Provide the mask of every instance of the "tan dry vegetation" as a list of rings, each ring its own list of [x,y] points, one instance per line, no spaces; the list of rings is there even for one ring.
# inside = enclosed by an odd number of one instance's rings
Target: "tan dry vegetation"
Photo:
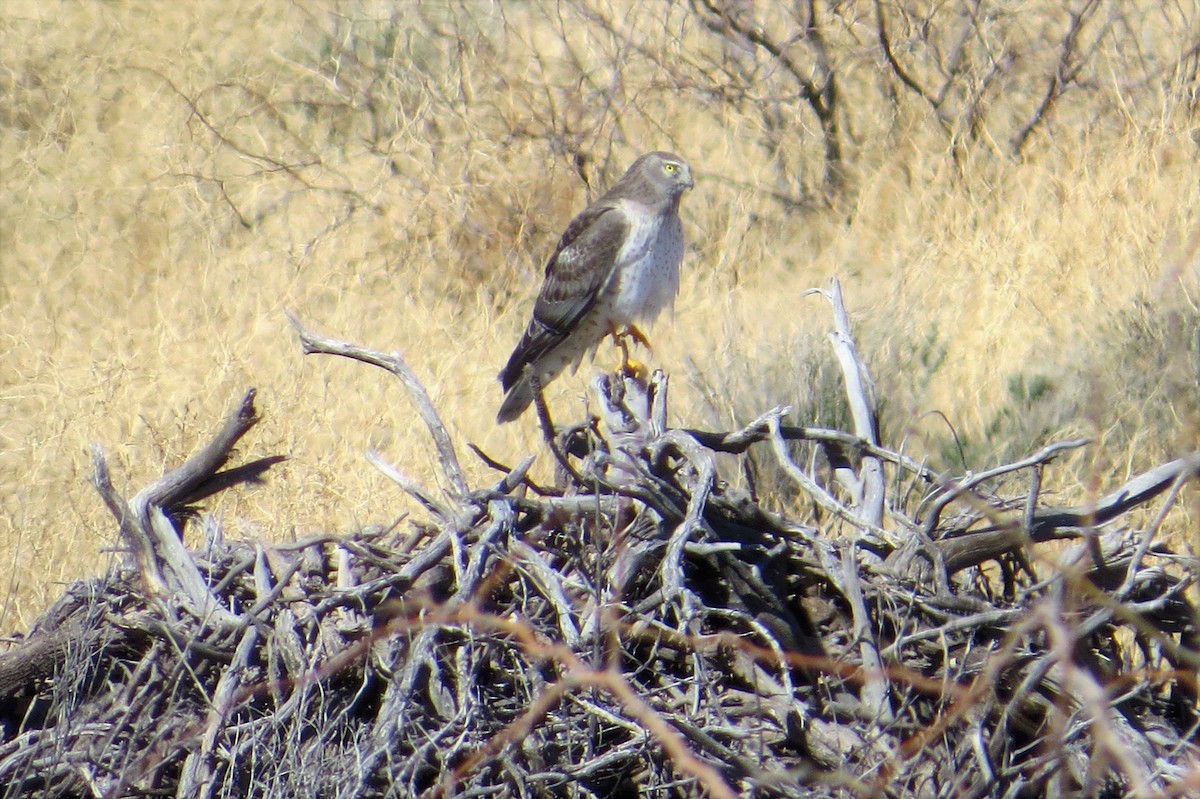
[[[191,4],[9,2],[1,13],[0,244],[0,574],[6,574],[0,629],[24,629],[66,581],[101,570],[113,525],[86,481],[88,443],[103,443],[118,481],[129,493],[187,456],[248,385],[258,386],[264,417],[245,455],[287,454],[265,486],[226,495],[218,508],[231,534],[277,539],[392,520],[407,508],[398,491],[363,461],[370,446],[422,483],[436,480],[430,448],[401,388],[382,373],[328,360],[303,361],[283,313],[288,308],[319,331],[403,355],[425,382],[454,437],[510,462],[540,449],[532,420],[496,428],[497,372],[525,320],[543,260],[562,227],[587,198],[574,157],[598,190],[643,149],[672,148],[690,159],[700,179],[683,210],[691,242],[675,320],[658,325],[654,362],[672,372],[675,418],[712,427],[806,395],[804,362],[827,324],[827,308],[802,291],[841,276],[872,364],[893,405],[892,434],[935,456],[947,433],[927,412],[936,409],[977,440],[1007,403],[1012,374],[1064,369],[1096,357],[1096,333],[1140,295],[1186,309],[1198,296],[1188,240],[1200,209],[1194,74],[1163,78],[1161,95],[1121,90],[1098,68],[1095,89],[1061,105],[1016,159],[1004,156],[999,135],[956,153],[918,100],[883,103],[877,91],[885,83],[867,28],[870,4],[846,4],[830,45],[841,57],[845,128],[852,131],[846,191],[821,201],[819,127],[803,113],[774,130],[763,112],[778,94],[778,65],[759,61],[752,92],[737,97],[711,92],[737,58],[687,8],[651,2],[332,4],[207,2]],[[1114,484],[1130,469],[1199,445],[1194,407],[1182,402],[1177,426],[1108,456],[1109,474],[1074,473],[1075,485]],[[1083,371],[1058,406],[1075,408],[1066,432],[1103,435],[1126,390]],[[1200,11],[1185,6],[1141,15],[1143,46],[1169,54],[1195,38]],[[1046,1],[995,22],[996,36],[1032,38],[1062,25],[1062,4]],[[578,415],[591,366],[553,386],[548,399],[563,417]],[[914,375],[913,347],[934,332],[945,353],[941,368]],[[994,99],[996,125],[1027,117],[1031,96],[1014,92]],[[484,467],[468,461],[474,483],[492,479]],[[1030,58],[1027,88],[1037,87],[1039,60]],[[807,202],[794,209],[772,194]]]

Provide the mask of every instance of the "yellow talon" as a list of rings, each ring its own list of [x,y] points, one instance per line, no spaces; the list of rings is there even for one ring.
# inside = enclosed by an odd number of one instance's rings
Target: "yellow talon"
[[[643,346],[648,350],[652,351],[652,347],[648,338],[636,325],[630,325],[624,334]]]
[[[620,367],[620,372],[625,375],[636,379],[642,382],[648,380],[650,372],[649,368],[644,364],[636,360],[628,359]]]
[[[649,376],[649,369],[643,364],[630,358],[630,353],[627,339],[631,339],[651,350],[648,339],[642,331],[635,326],[631,325],[620,331],[614,327],[609,331],[621,353],[621,359],[616,368],[617,372],[643,380]]]

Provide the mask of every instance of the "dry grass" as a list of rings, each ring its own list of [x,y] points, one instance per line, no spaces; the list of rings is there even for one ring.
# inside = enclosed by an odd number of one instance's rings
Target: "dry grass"
[[[985,453],[995,421],[1011,403],[1010,376],[1046,373],[1061,379],[1051,415],[1067,432],[1103,435],[1118,421],[1136,428],[1138,402],[1178,402],[1175,427],[1126,436],[1101,460],[1106,472],[1077,471],[1077,488],[1114,483],[1136,466],[1200,445],[1194,397],[1151,398],[1109,378],[1103,354],[1139,297],[1196,319],[1197,268],[1187,238],[1200,226],[1196,107],[1175,103],[1174,82],[1164,79],[1158,113],[1143,98],[1113,112],[1122,93],[1104,85],[1059,112],[1016,161],[977,146],[955,161],[918,102],[883,105],[869,90],[882,81],[853,23],[842,28],[848,126],[854,133],[848,190],[833,201],[790,212],[771,192],[814,196],[817,128],[801,114],[782,135],[765,129],[758,101],[721,102],[685,78],[718,74],[722,49],[686,10],[648,2],[497,5],[340,3],[321,10],[285,2],[192,4],[6,4],[0,23],[0,170],[0,576],[0,630],[24,629],[66,581],[102,570],[113,527],[86,480],[88,443],[104,443],[116,477],[131,491],[184,458],[248,385],[258,386],[266,420],[256,431],[253,454],[287,454],[267,486],[224,499],[220,510],[232,534],[278,538],[392,519],[407,505],[361,457],[372,446],[418,480],[434,480],[429,448],[400,388],[380,374],[329,361],[303,362],[282,311],[289,308],[318,330],[403,354],[429,387],[456,441],[472,441],[505,461],[539,449],[531,421],[495,428],[496,373],[524,322],[541,264],[560,228],[587,197],[571,158],[581,152],[598,187],[643,149],[673,148],[691,159],[700,180],[683,209],[692,244],[676,317],[657,330],[655,362],[674,373],[675,410],[711,425],[805,395],[803,357],[793,345],[817,346],[826,314],[801,292],[840,275],[891,405],[890,432],[937,456],[948,436],[927,412],[938,409]],[[1198,19],[1185,11],[1156,16],[1145,40],[1168,50]],[[551,406],[577,414],[586,374],[554,385]],[[945,361],[922,374],[915,354],[930,335]],[[788,168],[763,154],[768,135],[781,136]],[[1048,3],[1027,17],[1054,27],[1062,11]],[[1195,532],[1195,512],[1175,533]],[[1014,94],[1014,116],[1029,98]],[[472,463],[476,483],[491,478]]]

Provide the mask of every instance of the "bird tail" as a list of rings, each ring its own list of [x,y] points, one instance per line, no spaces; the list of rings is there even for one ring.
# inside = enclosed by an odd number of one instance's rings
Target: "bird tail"
[[[497,423],[501,424],[513,421],[519,417],[531,404],[533,400],[533,390],[527,375],[522,374],[508,389],[497,416]]]

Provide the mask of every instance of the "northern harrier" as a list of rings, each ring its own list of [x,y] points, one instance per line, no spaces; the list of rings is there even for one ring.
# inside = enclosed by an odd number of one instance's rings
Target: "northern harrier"
[[[636,323],[650,324],[666,306],[672,305],[678,291],[684,242],[678,210],[681,194],[694,185],[690,167],[680,157],[666,152],[653,152],[640,156],[617,183],[570,222],[545,268],[545,277],[526,330],[499,377],[506,395],[497,417],[499,423],[515,420],[534,399],[528,372],[533,371],[543,386],[569,366],[574,372],[585,354],[595,351],[606,335],[612,335],[622,347],[624,366],[629,364],[623,336],[647,343]]]

